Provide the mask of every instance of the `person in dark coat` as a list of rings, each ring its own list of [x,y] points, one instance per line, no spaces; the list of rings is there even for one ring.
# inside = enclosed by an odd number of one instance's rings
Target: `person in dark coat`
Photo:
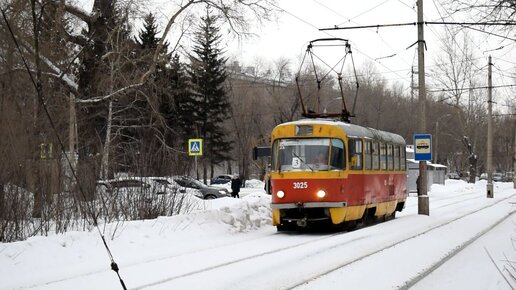
[[[241,181],[238,175],[234,175],[231,181],[231,185],[232,193],[231,192],[232,197],[237,198],[239,198],[239,193],[241,186]]]
[[[420,193],[421,185],[421,180],[419,175],[417,176],[416,185],[417,194],[419,197]]]

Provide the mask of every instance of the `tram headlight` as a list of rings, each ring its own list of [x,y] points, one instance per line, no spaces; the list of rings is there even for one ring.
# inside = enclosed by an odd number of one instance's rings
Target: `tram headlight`
[[[279,190],[278,192],[277,190],[276,196],[279,198],[283,198],[285,196],[285,192],[281,190]]]
[[[318,192],[317,190],[316,196],[319,198],[324,198],[326,196],[326,192],[323,190],[319,190]]]

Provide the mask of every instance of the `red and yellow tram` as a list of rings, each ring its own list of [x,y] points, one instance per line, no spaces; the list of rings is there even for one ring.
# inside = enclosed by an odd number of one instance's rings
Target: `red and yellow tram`
[[[271,138],[271,169],[269,175],[271,186],[273,224],[280,230],[319,226],[324,224],[331,225],[352,225],[367,218],[389,219],[395,216],[395,212],[403,209],[407,195],[407,178],[405,156],[405,140],[399,135],[337,120],[316,118],[295,121],[278,125],[274,128]]]

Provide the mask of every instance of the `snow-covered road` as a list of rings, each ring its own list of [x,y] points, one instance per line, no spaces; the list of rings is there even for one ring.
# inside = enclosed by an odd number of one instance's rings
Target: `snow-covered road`
[[[248,192],[243,200],[228,199],[209,206],[207,210],[186,216],[165,218],[150,221],[129,223],[121,234],[111,241],[111,246],[120,268],[120,273],[129,289],[341,289],[345,287],[355,289],[395,289],[399,288],[430,289],[458,289],[465,285],[470,285],[469,289],[510,289],[516,285],[516,281],[502,277],[496,266],[503,268],[506,260],[516,256],[516,250],[509,248],[514,231],[515,191],[510,183],[496,184],[494,199],[485,198],[485,181],[472,185],[459,181],[451,181],[445,186],[433,186],[430,196],[430,216],[417,215],[417,197],[410,196],[404,211],[396,219],[350,232],[332,233],[278,233],[270,224],[269,197],[258,192]],[[122,289],[115,274],[109,270],[98,241],[88,248],[94,238],[94,233],[75,233],[75,241],[67,246],[80,251],[82,255],[72,254],[70,264],[61,264],[61,270],[54,260],[38,261],[31,267],[29,255],[34,249],[55,251],[59,262],[67,259],[57,248],[48,247],[51,239],[62,243],[66,236],[30,239],[24,242],[0,245],[0,268],[15,267],[0,273],[1,280],[8,279],[7,287],[0,284],[0,289]],[[455,272],[462,273],[463,279],[446,279]],[[495,248],[494,239],[504,242],[505,248]],[[477,267],[464,272],[463,267],[474,263]],[[40,274],[24,276],[24,270]]]

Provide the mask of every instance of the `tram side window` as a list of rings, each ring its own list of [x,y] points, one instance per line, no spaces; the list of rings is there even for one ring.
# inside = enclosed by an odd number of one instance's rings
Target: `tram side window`
[[[355,170],[359,170],[362,169],[362,140],[358,139],[350,139],[349,144],[349,155],[351,167],[351,169]]]
[[[373,170],[379,170],[380,168],[380,157],[379,153],[380,153],[379,147],[379,143],[375,142],[374,141],[372,150],[373,162]]]
[[[387,168],[387,148],[386,150],[387,145],[384,143],[380,143],[380,165],[382,170],[386,170]]]
[[[394,148],[394,170],[400,170],[400,147],[395,145]]]
[[[393,145],[389,144],[387,144],[387,163],[388,165],[387,170],[393,170]]]
[[[405,146],[402,146],[400,149],[400,160],[401,160],[400,164],[401,170],[406,170],[406,150]]]
[[[332,142],[331,147],[331,152],[330,169],[344,169],[346,168],[345,157],[345,150],[343,141],[338,139],[332,139],[331,142]]]
[[[371,141],[365,141],[364,144],[364,165],[366,170],[371,170],[372,168],[372,145]]]

